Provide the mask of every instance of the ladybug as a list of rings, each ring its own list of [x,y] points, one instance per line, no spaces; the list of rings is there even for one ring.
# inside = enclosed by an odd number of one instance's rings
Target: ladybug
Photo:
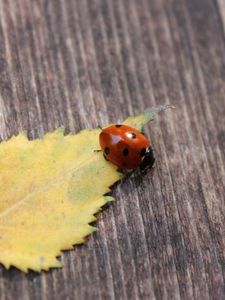
[[[140,166],[141,170],[152,167],[155,161],[152,148],[148,140],[142,133],[135,129],[129,126],[125,125],[112,125],[108,127],[103,129],[102,130],[99,136],[99,141],[101,149],[106,160],[111,162],[120,168],[130,169],[134,169]]]

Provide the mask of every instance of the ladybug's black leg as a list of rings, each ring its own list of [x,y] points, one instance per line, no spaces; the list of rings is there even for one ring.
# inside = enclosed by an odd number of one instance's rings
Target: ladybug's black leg
[[[103,155],[106,161],[110,161],[109,160],[105,155],[104,153]]]
[[[150,146],[146,151],[145,155],[140,165],[140,168],[142,171],[147,169],[148,168],[152,168],[153,164],[154,164],[155,160],[152,147]]]
[[[109,162],[109,160],[104,153],[103,156],[107,162],[108,160]],[[93,151],[95,152],[99,153],[97,152],[102,152],[102,150],[100,149],[95,150]]]

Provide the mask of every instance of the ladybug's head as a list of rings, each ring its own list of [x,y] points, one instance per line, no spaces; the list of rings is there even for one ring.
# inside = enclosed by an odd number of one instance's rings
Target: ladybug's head
[[[140,165],[140,169],[142,170],[146,170],[147,168],[151,168],[153,165],[155,160],[152,147],[150,145],[147,149],[143,159]]]

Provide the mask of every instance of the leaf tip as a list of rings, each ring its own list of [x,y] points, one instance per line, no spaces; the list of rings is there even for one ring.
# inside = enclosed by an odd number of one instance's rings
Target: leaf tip
[[[166,105],[161,105],[153,107],[150,107],[146,109],[140,114],[135,116],[129,117],[122,123],[124,124],[135,128],[138,130],[142,130],[143,126],[154,119],[159,113],[166,110],[170,108],[175,108],[174,106],[169,104],[164,104]]]
[[[91,226],[90,231],[91,229],[91,233],[93,233],[98,231],[98,228],[94,226]]]
[[[115,201],[115,198],[111,196],[104,196],[106,203],[109,203]]]

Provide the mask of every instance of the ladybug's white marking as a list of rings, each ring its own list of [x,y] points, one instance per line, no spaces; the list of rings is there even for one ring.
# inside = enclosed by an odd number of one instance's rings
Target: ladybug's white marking
[[[127,137],[133,139],[137,138],[136,137],[136,135],[137,134],[133,133],[128,132],[127,134],[126,132]]]

